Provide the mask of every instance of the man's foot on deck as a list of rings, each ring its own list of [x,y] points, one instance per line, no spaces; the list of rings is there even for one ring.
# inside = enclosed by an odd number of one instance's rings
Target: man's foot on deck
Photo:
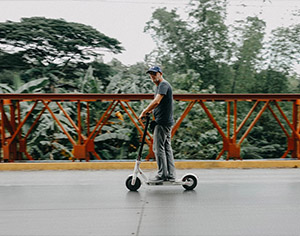
[[[165,179],[157,175],[158,176],[156,176],[153,178],[149,179],[149,182],[153,182],[158,183],[163,182]]]

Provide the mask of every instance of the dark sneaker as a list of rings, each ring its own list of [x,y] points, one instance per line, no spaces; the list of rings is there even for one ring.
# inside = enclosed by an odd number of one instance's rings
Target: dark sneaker
[[[149,182],[155,182],[159,183],[164,181],[164,179],[163,178],[159,176],[155,176],[155,177],[149,180]]]
[[[169,176],[168,181],[173,182],[175,182],[175,178],[174,177],[170,177]]]

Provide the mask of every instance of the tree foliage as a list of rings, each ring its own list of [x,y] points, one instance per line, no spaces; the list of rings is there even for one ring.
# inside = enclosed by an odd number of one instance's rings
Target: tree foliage
[[[216,92],[237,93],[242,93],[255,92],[254,88],[258,88],[257,83],[257,75],[263,70],[278,72],[276,78],[281,77],[281,81],[285,84],[287,79],[286,74],[292,74],[293,65],[299,62],[299,25],[294,25],[284,28],[278,28],[274,30],[271,37],[267,39],[265,30],[266,24],[264,21],[256,16],[249,16],[244,20],[237,21],[232,25],[226,25],[226,13],[227,1],[209,0],[192,0],[188,9],[188,19],[183,19],[175,9],[170,11],[165,8],[156,9],[153,13],[151,20],[146,23],[145,32],[150,33],[157,45],[157,49],[146,57],[147,63],[154,61],[165,66],[168,74],[176,72],[184,73],[188,70],[192,69],[200,75],[202,82],[201,89],[204,89],[211,85],[215,86]],[[270,89],[271,92],[277,89]]]
[[[193,69],[200,74],[202,81],[202,88],[206,88],[210,85],[214,85],[218,92],[225,92],[229,84],[225,71],[227,67],[224,63],[224,57],[227,58],[229,45],[227,40],[228,30],[225,24],[225,12],[224,3],[214,0],[212,1],[202,0],[200,1],[191,1],[188,21],[182,20],[175,10],[168,12],[166,8],[158,9],[153,13],[152,18],[147,24],[145,28],[145,32],[150,32],[159,47],[155,54],[155,59],[168,68],[168,72],[176,71],[185,72],[189,69]]]
[[[257,67],[261,62],[261,58],[259,56],[263,48],[263,40],[264,36],[265,22],[261,20],[256,17],[247,17],[246,22],[238,22],[241,23],[233,28],[235,33],[233,39],[235,39],[234,45],[235,49],[233,55],[233,64],[232,66],[234,70],[232,86],[231,93],[247,93],[253,85],[255,75]]]
[[[279,27],[272,31],[272,37],[269,43],[269,51],[268,55],[270,62],[270,67],[276,70],[290,74],[293,70],[293,65],[296,63],[300,64],[300,40],[299,36],[300,32],[300,24],[297,24],[290,27]]]
[[[78,72],[83,73],[91,64],[94,68],[99,77],[106,77],[110,74],[110,70],[108,66],[101,62],[101,57],[104,51],[109,51],[113,53],[118,53],[122,52],[123,48],[118,40],[109,37],[89,26],[80,23],[68,22],[62,19],[49,19],[42,17],[34,17],[30,18],[22,18],[20,22],[16,22],[8,21],[0,24],[0,72],[4,72],[8,70],[20,71],[20,75],[25,82],[43,77],[48,77],[51,81],[47,92],[56,92],[54,87],[68,87],[68,81],[78,77]]]
[[[3,51],[10,51],[14,52],[19,51],[25,61],[31,65],[44,65],[44,66],[55,63],[64,65],[69,62],[77,62],[81,61],[92,60],[96,57],[101,54],[103,50],[108,50],[114,53],[119,53],[124,49],[120,46],[120,42],[101,33],[90,26],[77,23],[70,23],[61,19],[49,19],[41,17],[33,17],[31,18],[22,18],[20,22],[15,22],[9,21],[0,24],[0,42]]]

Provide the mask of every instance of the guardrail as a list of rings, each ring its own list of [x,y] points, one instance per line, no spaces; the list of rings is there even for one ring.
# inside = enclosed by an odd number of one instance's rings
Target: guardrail
[[[1,130],[1,145],[3,156],[3,160],[6,162],[18,160],[23,153],[30,160],[34,159],[26,150],[27,139],[33,129],[39,121],[43,113],[48,111],[71,143],[73,147],[73,151],[74,159],[84,160],[88,161],[91,153],[99,160],[102,158],[96,153],[94,141],[116,108],[118,107],[124,110],[141,135],[144,127],[143,123],[139,121],[136,113],[129,103],[135,101],[149,100],[153,99],[154,94],[0,94]],[[287,150],[281,158],[285,158],[290,151],[293,158],[300,159],[300,147],[299,143],[300,139],[300,94],[174,94],[174,100],[179,101],[183,101],[187,103],[186,108],[176,122],[172,131],[172,137],[177,132],[182,122],[195,105],[199,104],[205,112],[211,122],[221,136],[223,141],[223,147],[216,159],[219,160],[224,153],[227,152],[227,160],[231,158],[237,159],[241,159],[240,153],[241,145],[262,115],[268,108],[287,138]],[[206,105],[207,102],[224,102],[228,114],[223,118],[227,120],[227,126],[224,130]],[[91,131],[89,121],[90,119],[89,102],[105,102],[109,104],[101,117],[97,118],[98,121]],[[54,102],[57,108],[62,112],[77,133],[77,139],[71,136],[50,106]],[[239,125],[237,124],[238,102],[250,102],[254,103],[252,107]],[[73,102],[77,103],[77,123],[70,117],[61,104],[61,102]],[[37,109],[37,104],[42,104],[42,108],[36,116],[33,123],[26,134],[22,134],[22,129],[35,109]],[[21,117],[20,103],[25,101],[31,101],[32,105],[25,117]],[[281,107],[280,102],[291,103],[292,109],[292,118],[288,116]],[[83,133],[81,104],[86,102],[86,125],[87,129]],[[151,134],[147,133],[146,143],[149,145],[150,149],[147,159],[154,158],[152,150],[152,144],[153,140]],[[248,128],[242,133],[251,117],[255,116]],[[259,113],[254,113],[257,109]],[[277,111],[277,115],[274,109],[274,107]]]

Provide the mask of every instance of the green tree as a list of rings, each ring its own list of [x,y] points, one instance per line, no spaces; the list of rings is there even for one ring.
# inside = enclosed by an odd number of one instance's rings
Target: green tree
[[[150,55],[148,55],[148,61],[151,63],[154,59],[155,63],[163,64],[167,70],[163,71],[168,74],[174,69],[175,65],[177,66],[177,70],[185,71],[191,63],[192,57],[191,53],[189,53],[192,48],[188,45],[191,43],[190,37],[190,33],[187,27],[187,23],[181,19],[174,9],[169,13],[166,8],[159,8],[153,12],[151,21],[147,22],[144,31],[150,33],[152,37],[156,43],[158,48]]]
[[[273,69],[281,71],[286,73],[289,75],[293,75],[295,72],[293,66],[300,63],[300,40],[299,36],[300,32],[300,24],[296,24],[289,27],[279,27],[272,31],[272,36],[268,44],[269,47],[268,50],[269,53],[267,54],[269,62],[269,66]]]
[[[0,70],[9,70],[22,71],[22,79],[27,82],[31,79],[42,77],[49,77],[51,87],[58,84],[62,87],[65,81],[59,81],[63,78],[70,79],[78,78],[77,72],[81,70],[81,74],[92,64],[95,69],[95,73],[104,77],[109,75],[109,68],[99,61],[104,51],[109,51],[114,53],[118,53],[122,52],[123,48],[118,40],[109,37],[103,34],[92,27],[80,23],[68,22],[62,19],[49,19],[42,17],[33,17],[31,18],[22,18],[20,22],[16,22],[8,21],[0,24],[0,61],[1,62]],[[51,89],[47,92],[53,92]]]
[[[253,80],[253,87],[249,88],[249,92],[258,93],[287,93],[291,91],[289,87],[289,81],[287,75],[283,72],[281,72],[275,71],[269,68],[269,69],[261,71],[261,72],[255,74]]]
[[[226,2],[211,0],[193,0],[190,4],[188,20],[182,20],[175,10],[168,12],[166,8],[158,9],[153,13],[152,18],[145,27],[145,31],[150,33],[157,44],[158,49],[146,58],[150,62],[154,61],[164,65],[165,73],[170,74],[176,72],[184,73],[191,69],[200,74],[202,81],[202,88],[206,88],[210,85],[214,85],[218,92],[228,92],[230,87],[229,76],[230,69],[225,63],[230,53],[228,40],[228,31],[224,22],[226,14]]]
[[[199,92],[201,89],[202,81],[199,73],[198,73],[191,69],[187,70],[187,73],[174,73],[170,76],[170,80],[169,80],[172,84],[174,92],[175,93],[186,93],[187,91],[191,93],[199,93]]]
[[[120,46],[120,42],[101,33],[90,26],[78,23],[68,22],[62,19],[49,19],[41,17],[33,17],[31,18],[22,18],[20,22],[15,22],[9,21],[0,24],[0,43],[3,51],[5,51],[4,47],[9,47],[9,51],[14,53],[17,51],[22,54],[22,58],[32,65],[38,65],[61,64],[65,65],[70,62],[75,62],[91,60],[102,54],[105,49],[114,53],[119,53],[124,49]]]
[[[233,58],[235,58],[232,65],[234,72],[232,84],[231,93],[245,93],[250,92],[250,88],[253,88],[254,78],[256,73],[257,67],[262,60],[260,56],[262,52],[263,48],[263,43],[265,26],[265,22],[257,17],[247,17],[246,21],[239,22],[239,25],[234,27],[234,32],[233,36],[234,44],[236,48],[234,51]]]

